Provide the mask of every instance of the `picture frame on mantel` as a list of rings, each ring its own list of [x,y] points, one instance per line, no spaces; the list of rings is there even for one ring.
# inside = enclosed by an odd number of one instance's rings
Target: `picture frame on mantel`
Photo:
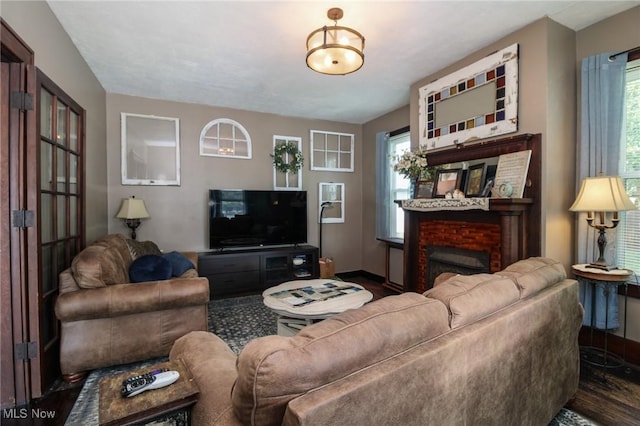
[[[415,194],[415,199],[427,199],[432,198],[433,193],[434,183],[432,180],[418,180],[416,189]]]
[[[460,189],[461,182],[463,173],[462,169],[441,169],[437,171],[436,178],[434,185],[433,196],[435,198],[444,198],[447,193],[452,193],[456,189]]]
[[[421,148],[428,151],[441,149],[517,131],[518,126],[518,44],[516,43],[502,49],[476,62],[453,73],[429,83],[419,89],[419,143]]]
[[[467,178],[465,188],[465,197],[477,197],[481,196],[484,188],[485,182],[485,178],[486,170],[485,163],[481,163],[470,166],[467,173]]]

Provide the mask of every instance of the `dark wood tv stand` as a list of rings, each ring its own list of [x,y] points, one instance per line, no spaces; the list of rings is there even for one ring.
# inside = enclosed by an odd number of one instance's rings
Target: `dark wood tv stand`
[[[198,274],[209,279],[210,299],[233,294],[262,292],[263,290],[284,282],[299,279],[306,279],[319,278],[319,269],[318,248],[310,245],[294,245],[283,247],[269,247],[238,249],[226,249],[199,253],[198,262]]]

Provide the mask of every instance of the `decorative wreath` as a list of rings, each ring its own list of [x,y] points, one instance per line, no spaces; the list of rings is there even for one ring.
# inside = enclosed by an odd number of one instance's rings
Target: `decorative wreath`
[[[300,169],[303,165],[304,159],[302,154],[299,150],[297,144],[292,142],[284,142],[286,143],[275,145],[274,151],[271,155],[273,158],[273,164],[276,170],[285,173],[293,173]],[[284,153],[288,154],[289,161],[288,163],[284,161]]]

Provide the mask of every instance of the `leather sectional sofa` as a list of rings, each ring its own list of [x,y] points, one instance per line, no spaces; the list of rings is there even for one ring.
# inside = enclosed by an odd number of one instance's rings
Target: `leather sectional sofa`
[[[209,284],[206,278],[198,277],[196,269],[189,269],[179,277],[155,281],[131,283],[129,279],[129,268],[135,258],[145,254],[144,250],[150,248],[159,253],[157,247],[151,241],[142,243],[127,239],[125,235],[113,234],[105,237],[89,245],[74,258],[71,267],[60,273],[59,292],[55,307],[56,316],[61,322],[60,361],[61,370],[65,379],[71,382],[79,380],[91,369],[143,360],[168,354],[172,345],[176,339],[192,331],[207,330]],[[182,253],[193,265],[197,265],[197,253]]]
[[[579,379],[579,358],[578,335],[584,310],[579,303],[577,282],[567,278],[564,266],[548,258],[531,258],[515,263],[499,273],[450,277],[424,294],[410,293],[387,297],[306,327],[293,337],[269,336],[254,339],[236,356],[221,339],[211,333],[193,332],[177,340],[170,353],[170,359],[183,358],[200,388],[200,397],[193,410],[193,425],[392,425],[435,425],[488,424],[546,425],[576,392]]]

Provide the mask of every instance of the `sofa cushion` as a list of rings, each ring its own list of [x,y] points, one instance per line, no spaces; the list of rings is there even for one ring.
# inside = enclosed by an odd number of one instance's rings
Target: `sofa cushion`
[[[162,255],[161,251],[155,243],[151,241],[139,241],[131,239],[127,239],[126,241],[132,260],[134,260],[141,256],[149,254],[158,255]]]
[[[129,282],[128,271],[131,260],[130,254],[125,239],[127,238],[119,234],[112,235],[108,235],[88,246],[83,250],[73,259],[71,267],[73,276],[80,288],[97,288],[112,284],[126,283]]]
[[[176,251],[172,251],[164,254],[163,257],[168,260],[171,266],[172,270],[172,276],[176,277],[180,277],[187,271],[191,269],[195,269],[195,267],[191,261],[186,257],[182,254]]]
[[[549,258],[539,257],[532,257],[527,259],[518,261],[510,265],[502,271],[495,273],[498,275],[510,278],[515,281],[520,289],[521,298],[525,298],[530,296],[567,278],[565,267],[560,262]]]
[[[134,283],[165,280],[171,278],[172,274],[172,267],[170,261],[162,256],[148,254],[139,257],[131,263],[129,270],[130,281]]]
[[[440,302],[415,293],[405,293],[401,295],[386,297],[370,303],[358,309],[349,310],[307,327],[292,337],[268,336],[255,339],[247,344],[238,357],[238,376],[232,392],[233,409],[235,414],[242,424],[270,425],[281,424],[287,402],[310,390],[342,378],[402,352],[448,331],[448,314],[445,306]]]
[[[467,276],[459,275],[449,278],[444,282],[424,293],[425,297],[439,300],[447,306],[450,316],[450,325],[452,329],[474,322],[518,301],[520,297],[519,289],[511,279],[489,274],[476,274]]]

